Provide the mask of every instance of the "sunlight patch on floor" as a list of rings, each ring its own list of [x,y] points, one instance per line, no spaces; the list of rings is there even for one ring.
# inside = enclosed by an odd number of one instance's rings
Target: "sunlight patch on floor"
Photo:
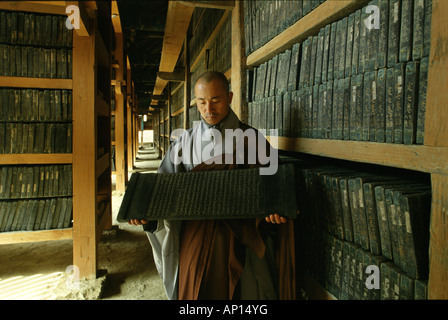
[[[8,278],[0,279],[0,300],[53,300],[55,297],[54,290],[57,285],[59,280],[63,274],[63,272],[57,272],[49,274],[37,274],[29,276],[17,276]]]

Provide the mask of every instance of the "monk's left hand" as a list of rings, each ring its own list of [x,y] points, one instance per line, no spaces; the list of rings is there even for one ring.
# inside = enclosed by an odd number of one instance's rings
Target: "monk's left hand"
[[[278,214],[270,214],[269,216],[265,217],[265,219],[268,223],[279,224],[286,223],[287,221],[287,219],[285,217],[281,216]]]

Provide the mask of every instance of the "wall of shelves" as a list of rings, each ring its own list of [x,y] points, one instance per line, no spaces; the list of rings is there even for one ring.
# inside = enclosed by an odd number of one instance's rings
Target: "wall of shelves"
[[[69,228],[59,229],[11,232],[0,232],[0,244],[73,239],[73,264],[79,268],[81,279],[91,279],[96,277],[97,267],[97,244],[103,229],[111,227],[111,181],[110,158],[110,107],[111,67],[110,54],[112,30],[111,17],[111,6],[109,2],[88,1],[76,4],[80,7],[81,29],[72,31],[70,47],[73,51],[69,71],[70,79],[58,79],[0,76],[0,87],[9,88],[26,88],[52,90],[68,90],[72,92],[72,113],[69,120],[73,125],[72,136],[69,136],[72,149],[70,153],[48,153],[34,154],[30,153],[0,154],[0,165],[14,166],[19,165],[71,165],[72,182],[70,198],[73,204],[72,221]],[[1,2],[0,10],[10,10],[9,12],[24,12],[42,16],[57,15],[60,21],[66,22],[65,1],[58,1],[44,3],[28,1],[26,2]]]
[[[2,68],[0,68],[0,85],[2,89],[2,100],[1,121],[2,127],[0,164],[4,170],[2,172],[2,202],[0,244],[34,241],[45,241],[72,238],[71,207],[68,209],[67,224],[63,224],[62,216],[66,211],[58,211],[44,210],[44,204],[52,201],[55,205],[59,200],[72,201],[72,193],[59,194],[56,188],[50,192],[40,181],[44,181],[52,186],[58,181],[56,177],[44,175],[48,168],[63,167],[71,168],[73,161],[71,149],[72,141],[72,128],[71,115],[67,116],[67,109],[62,120],[60,93],[64,92],[65,109],[72,90],[71,60],[67,62],[67,52],[71,50],[71,33],[61,27],[65,17],[60,15],[59,9],[50,11],[48,6],[38,6],[35,11],[29,3],[18,9],[9,2],[2,2],[0,6],[1,19],[11,23],[11,29],[1,31],[0,41],[2,48]],[[69,143],[70,148],[63,153],[54,153],[55,142],[58,142],[58,151],[62,151],[60,141],[49,128],[61,128],[68,125],[65,143]],[[39,37],[35,31],[44,26],[48,27],[46,39]],[[29,191],[13,194],[7,191],[20,187]],[[7,204],[17,203],[17,211],[10,210]],[[61,217],[59,226],[54,218],[51,224],[49,219],[54,216]],[[21,112],[14,117],[10,116],[13,109]],[[42,220],[46,213],[51,214],[47,220]],[[10,94],[14,94],[14,100],[7,100]],[[20,178],[14,181],[14,170]],[[63,65],[61,55],[55,55],[65,53]],[[58,131],[58,136],[63,137],[64,133]],[[13,143],[16,147],[20,144],[22,148],[12,148]],[[43,112],[52,111],[52,116]],[[23,130],[14,132],[15,128]],[[24,209],[19,213],[19,207]],[[15,48],[15,55],[11,50]],[[41,108],[45,101],[45,108]]]
[[[447,172],[448,140],[446,127],[448,114],[445,107],[448,103],[446,87],[447,83],[448,57],[439,45],[448,41],[446,36],[447,22],[443,17],[448,13],[448,4],[441,0],[432,0],[432,11],[429,61],[424,139],[424,144],[382,143],[378,142],[324,139],[285,136],[267,137],[276,148],[300,154],[350,161],[356,164],[373,164],[381,167],[412,170],[417,173],[430,174],[432,186],[432,198],[430,231],[428,299],[447,299],[448,287],[448,244],[446,215],[448,204],[448,185]],[[307,2],[308,6],[290,26],[284,26],[281,31],[270,39],[265,38],[262,44],[249,50],[246,46],[252,39],[248,43],[244,20],[246,19],[244,8],[249,3],[242,1],[236,1],[225,8],[215,30],[211,34],[216,36],[219,32],[218,27],[224,25],[227,18],[231,17],[232,49],[232,64],[227,76],[232,79],[232,90],[234,94],[234,110],[243,121],[249,121],[246,70],[253,70],[274,57],[292,48],[294,44],[301,43],[311,36],[317,35],[322,28],[346,17],[369,4],[376,4],[382,1],[355,0],[333,1],[316,1]],[[153,117],[157,145],[162,154],[167,147],[166,140],[170,133],[167,121],[170,117],[162,110]],[[311,278],[300,279],[312,299],[336,299]],[[201,53],[205,56],[209,46],[205,45],[199,50],[193,50],[197,55],[185,70],[191,73],[190,80],[194,83],[194,72],[205,71],[201,58]],[[218,9],[213,3],[201,4],[201,8],[196,7],[192,21],[200,21],[205,13],[204,7]],[[194,108],[187,108],[185,121],[191,122],[195,118]],[[203,42],[210,44],[214,41],[212,36]],[[196,100],[192,99],[189,104],[193,107]],[[192,88],[192,83],[184,89]]]
[[[446,91],[441,88],[446,85],[447,55],[439,51],[437,44],[446,41],[446,34],[442,34],[441,30],[446,29],[446,22],[442,15],[447,13],[448,7],[443,1],[433,0],[432,4],[431,33],[431,50],[429,58],[428,84],[424,138],[424,145],[411,145],[325,139],[282,137],[268,137],[275,146],[282,150],[365,163],[375,164],[390,167],[402,168],[431,174],[432,188],[432,201],[430,235],[430,268],[428,286],[428,298],[433,299],[446,299],[448,290],[447,263],[448,252],[446,248],[447,239],[446,232],[446,221],[442,217],[448,206],[446,196],[448,187],[446,183],[447,165],[446,161],[448,153],[446,138],[439,138],[446,135],[447,114],[444,107],[447,103]],[[292,25],[259,48],[247,55],[247,68],[251,69],[259,66],[279,54],[291,48],[296,43],[300,43],[310,36],[318,33],[321,28],[348,15],[369,3],[369,1],[325,1]],[[311,292],[321,292],[314,297],[325,298],[329,297],[322,294],[322,290],[313,290],[316,285],[313,281],[305,280],[305,287],[309,287]]]

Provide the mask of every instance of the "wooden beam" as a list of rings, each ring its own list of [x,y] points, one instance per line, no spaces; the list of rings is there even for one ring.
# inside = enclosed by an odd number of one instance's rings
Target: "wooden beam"
[[[448,174],[448,147],[437,147],[414,145],[395,144],[357,141],[303,138],[273,137],[267,136],[267,138],[274,147],[281,150],[299,152],[320,156],[359,162],[375,164],[418,171],[437,174]]]
[[[432,200],[430,226],[429,264],[428,299],[448,299],[448,175],[441,175],[431,174],[432,192]]]
[[[175,82],[183,82],[185,79],[185,75],[184,71],[180,72],[158,72],[156,76],[163,80]]]
[[[92,0],[86,1],[82,0],[83,3],[89,14],[96,10],[98,10],[98,5],[96,0]]]
[[[178,60],[194,9],[192,6],[186,6],[176,1],[169,1],[162,48],[162,53],[159,68],[159,72],[173,72]],[[156,95],[161,94],[168,81],[162,79],[157,77],[153,92]]]
[[[16,77],[0,76],[0,87],[7,87],[30,88],[53,89],[63,89],[72,90],[72,79],[33,78],[25,77]]]
[[[0,244],[5,244],[22,243],[31,242],[48,241],[73,239],[73,228],[68,228],[66,229],[62,229],[42,230],[38,231],[16,232],[4,232],[0,233]]]
[[[96,165],[95,172],[96,170],[96,178],[97,178],[109,168],[110,164],[110,154],[109,152],[105,154],[101,157],[101,158],[97,160]]]
[[[74,221],[73,228],[73,263],[80,269],[80,279],[95,279],[97,268],[97,256],[96,233],[97,227],[96,204],[96,173],[95,168],[97,147],[96,139],[95,90],[96,86],[95,65],[95,42],[89,37],[82,37],[76,31],[73,36],[73,121],[75,125],[73,132],[73,217]]]
[[[442,148],[448,148],[448,77],[448,35],[446,31],[448,27],[448,22],[446,18],[448,14],[448,0],[432,0],[431,45],[429,59],[427,98],[425,117],[424,145]],[[428,299],[448,299],[448,172],[441,174],[431,174],[432,190],[432,199],[430,229],[429,264]],[[447,162],[448,156],[444,156],[439,161]],[[428,167],[433,165],[432,159],[428,159]]]
[[[166,101],[168,99],[168,95],[166,94],[162,94],[164,95],[151,95],[151,97],[153,100],[162,101]]]
[[[448,21],[446,17],[448,14],[448,1],[433,0],[433,13],[431,23],[431,46],[429,62],[427,89],[427,99],[425,117],[424,144],[434,146],[448,146],[448,76],[448,34],[446,30],[448,29]]]
[[[234,9],[232,10],[231,25],[231,73],[233,98],[232,105],[233,110],[242,122],[247,123],[248,117],[247,103],[245,98],[246,96],[246,70],[245,43],[244,20],[243,1],[237,0]]]
[[[127,109],[127,114],[126,118],[127,124],[126,126],[127,130],[127,163],[128,169],[127,167],[128,172],[133,170],[135,156],[134,158],[133,147],[133,145],[135,137],[134,138],[133,132],[132,111],[132,107],[129,103]]]
[[[0,1],[0,10],[22,11],[40,13],[49,14],[66,15],[66,6],[65,1],[42,1],[38,2],[30,1]]]
[[[74,31],[79,34],[77,35],[84,36],[89,36],[91,33],[91,25],[90,18],[86,10],[86,9],[85,5],[83,1],[66,1],[67,7],[73,5],[79,8],[79,28],[75,28]],[[66,14],[70,17],[71,13],[73,12],[67,12]]]
[[[188,39],[189,41],[188,34],[185,38],[184,45],[184,66],[185,70],[184,79],[184,84],[183,88],[184,92],[183,99],[183,106],[184,111],[183,126],[184,130],[189,128],[189,105],[191,98],[191,84],[190,61],[189,46]]]
[[[115,57],[119,62],[120,68],[115,70],[115,156],[116,164],[115,168],[116,182],[116,190],[120,192],[124,192],[126,187],[127,179],[127,169],[125,153],[126,150],[125,145],[125,129],[126,125],[124,119],[127,112],[126,110],[127,106],[124,101],[126,92],[126,88],[122,88],[122,83],[125,79],[125,73],[127,69],[124,68],[126,65],[124,53],[124,38],[123,33],[115,33]]]
[[[184,40],[190,22],[194,7],[185,6],[175,1],[170,1],[168,5],[168,9],[164,34],[164,39],[162,49],[162,53],[159,71],[173,72],[178,60]]]
[[[25,2],[33,4],[43,4],[55,6],[60,6],[65,8],[66,6],[66,1],[22,1]]]
[[[117,1],[115,0],[111,3],[112,22],[114,29],[115,33],[122,33],[122,29],[121,20],[117,3]]]
[[[126,79],[129,85],[126,88],[127,99],[126,97],[127,105],[126,111],[127,113],[126,117],[127,139],[127,145],[126,143],[127,151],[127,168],[128,172],[133,170],[134,163],[133,142],[134,138],[133,131],[133,122],[132,120],[133,114],[132,110],[134,101],[132,97],[134,88],[133,89],[132,72],[131,67],[129,59],[129,55],[126,58],[126,67],[127,65],[126,72],[127,72]]]
[[[121,95],[125,93],[125,90],[122,89],[127,86],[125,80],[121,80],[115,79],[111,84],[113,85],[115,89],[115,93]],[[117,70],[120,70],[122,68],[117,68]]]
[[[235,1],[231,0],[221,1],[181,1],[179,0],[178,2],[187,6],[200,7],[212,9],[216,9],[231,10],[235,7]]]
[[[71,153],[66,153],[58,154],[52,153],[54,154],[0,154],[0,165],[17,164],[71,164],[73,159]]]

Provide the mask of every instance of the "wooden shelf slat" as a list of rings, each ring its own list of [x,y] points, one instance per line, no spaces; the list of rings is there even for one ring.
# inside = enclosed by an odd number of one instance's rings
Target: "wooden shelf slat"
[[[394,167],[430,173],[444,174],[448,174],[448,147],[436,147],[420,145],[410,145],[383,143],[356,141],[333,140],[302,138],[274,137],[267,137],[273,147],[281,150],[297,152],[352,161],[375,164]]]
[[[12,87],[25,88],[48,89],[63,89],[72,90],[72,79],[64,79],[42,78],[18,77],[0,76],[0,87]]]
[[[0,244],[4,244],[21,243],[30,242],[47,241],[73,239],[73,228],[66,228],[64,229],[54,229],[48,230],[28,231],[6,232],[0,233]]]
[[[180,108],[172,113],[171,112],[171,117],[174,117],[184,112],[184,107],[182,107]]]
[[[0,165],[9,165],[32,164],[71,164],[73,160],[73,157],[71,153],[60,153],[58,154],[54,153],[52,154],[0,154]]]
[[[36,2],[32,1],[0,1],[0,10],[8,10],[21,11],[51,14],[66,15],[66,1],[43,1],[45,2],[40,1]]]

